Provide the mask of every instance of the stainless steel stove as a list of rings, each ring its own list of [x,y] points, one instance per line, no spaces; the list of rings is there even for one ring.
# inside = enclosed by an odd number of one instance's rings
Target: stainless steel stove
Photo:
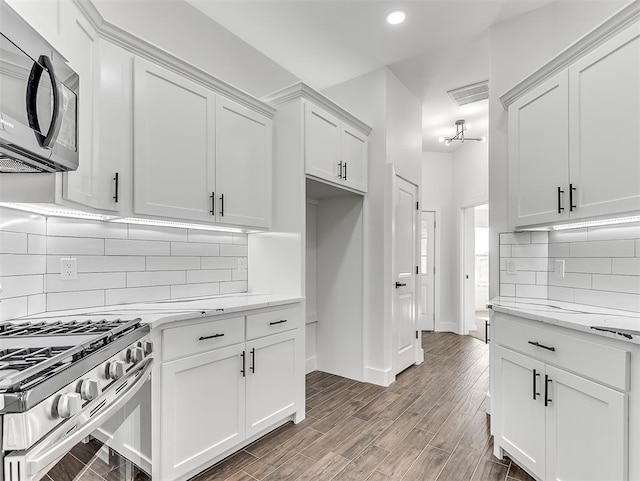
[[[35,481],[43,478],[52,467],[79,442],[97,430],[130,400],[150,377],[153,349],[149,337],[149,327],[138,320],[48,320],[33,322],[8,322],[0,324],[0,409],[2,453],[4,460],[4,481]]]

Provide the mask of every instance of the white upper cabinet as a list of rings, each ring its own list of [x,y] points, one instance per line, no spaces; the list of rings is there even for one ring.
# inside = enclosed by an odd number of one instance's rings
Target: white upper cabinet
[[[362,192],[367,192],[368,137],[364,134],[325,110],[309,102],[305,102],[304,135],[305,170],[308,175],[315,177]]]
[[[520,227],[599,217],[617,216],[640,211],[640,143],[637,138],[640,131],[640,23],[635,22],[565,68],[520,96],[511,92],[530,88],[530,78],[501,98],[509,104],[509,188],[512,227]],[[548,71],[543,69],[532,78],[542,78]],[[607,36],[599,32],[600,39]]]
[[[640,23],[637,23],[580,60],[569,69],[570,115],[571,134],[570,155],[571,182],[576,190],[573,194],[576,214],[583,217],[607,215],[640,210],[640,109]]]
[[[134,213],[196,221],[212,221],[212,196],[215,190],[214,158],[215,154],[214,138],[215,94],[204,87],[175,73],[136,57],[134,72]]]
[[[242,106],[218,95],[216,106],[215,136],[216,142],[215,158],[216,170],[216,195],[218,203],[217,214],[219,222],[260,227],[269,227],[271,222],[272,170],[272,153],[273,145],[272,120],[246,107]]]
[[[511,201],[510,205],[513,223],[518,226],[551,222],[568,218],[569,210],[566,204],[569,172],[568,160],[569,148],[568,103],[568,79],[567,72],[562,72],[519,99],[509,107],[509,184]]]

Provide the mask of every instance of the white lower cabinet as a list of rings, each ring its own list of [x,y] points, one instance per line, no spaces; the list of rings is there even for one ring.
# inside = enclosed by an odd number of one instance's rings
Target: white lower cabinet
[[[492,430],[496,455],[507,454],[537,479],[548,481],[628,481],[629,421],[629,394],[588,379],[592,373],[585,367],[584,377],[554,364],[557,356],[577,354],[580,343],[590,347],[595,358],[599,358],[600,350],[611,349],[585,339],[576,341],[578,347],[562,344],[562,334],[556,335],[554,344],[538,342],[547,333],[554,333],[554,329],[537,329],[529,324],[520,325],[518,320],[492,317]],[[522,344],[540,351],[539,355],[529,356],[511,349],[521,349]],[[628,356],[627,363],[609,366],[613,373],[628,369]],[[504,323],[516,324],[516,329]]]
[[[153,461],[159,472],[152,475],[164,481],[186,480],[288,419],[301,410],[300,393],[304,391],[304,371],[301,361],[300,308],[288,308],[279,309],[223,319],[213,318],[198,321],[173,324],[162,331],[161,352],[155,355],[164,361],[161,366],[160,397],[154,404],[160,412],[159,436],[153,436],[159,444],[159,462]]]

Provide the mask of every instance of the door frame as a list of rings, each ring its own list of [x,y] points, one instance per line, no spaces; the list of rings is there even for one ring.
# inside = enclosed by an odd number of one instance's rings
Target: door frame
[[[419,221],[420,231],[424,214],[432,214],[433,218],[433,234],[429,240],[428,247],[427,258],[429,258],[431,253],[432,262],[428,267],[432,274],[432,305],[433,319],[427,322],[432,324],[432,331],[436,331],[435,325],[436,309],[436,266],[437,250],[436,229],[438,212],[435,210],[431,210],[422,208],[419,213]],[[422,303],[423,299],[419,297],[418,310],[418,327],[422,330],[427,330],[425,325],[420,323],[420,304]],[[422,236],[420,232],[418,235],[420,244],[418,247],[418,264],[421,268],[421,246]],[[420,269],[418,277],[419,281],[418,283],[421,290],[422,284],[422,277],[426,274]],[[422,291],[420,291],[420,296],[422,296]]]

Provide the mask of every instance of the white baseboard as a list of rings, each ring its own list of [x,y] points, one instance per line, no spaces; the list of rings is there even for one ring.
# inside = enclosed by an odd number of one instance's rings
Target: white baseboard
[[[384,370],[369,367],[365,367],[365,381],[374,384],[386,387],[393,383],[395,380],[395,374],[394,376],[391,368]]]
[[[317,370],[317,357],[315,356],[310,358],[306,359],[305,370],[305,374],[307,374],[316,370]]]
[[[436,326],[435,327],[435,331],[438,332],[451,332],[455,333],[460,334],[459,329],[459,324],[455,322],[438,322]]]
[[[485,402],[486,408],[486,413],[490,415],[492,414],[492,408],[491,397],[490,392],[487,392],[486,397],[486,404]]]

